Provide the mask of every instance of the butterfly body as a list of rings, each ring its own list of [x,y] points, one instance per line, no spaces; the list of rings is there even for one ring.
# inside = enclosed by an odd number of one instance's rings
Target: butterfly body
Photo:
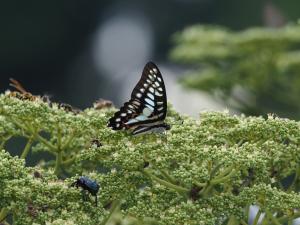
[[[170,129],[170,126],[164,123],[167,111],[167,99],[165,87],[163,79],[161,74],[157,66],[152,62],[148,62],[145,66],[141,77],[139,81],[133,90],[131,95],[131,99],[123,105],[120,109],[109,121],[108,126],[115,130],[127,129],[131,129],[133,130],[132,134],[134,135],[143,133],[147,132],[163,132],[166,130]]]
[[[165,131],[170,129],[170,125],[169,125],[165,123],[159,123],[161,124],[154,125],[152,124],[149,126],[144,125],[138,126],[133,130],[132,134],[135,135],[141,134],[144,133],[164,133]]]

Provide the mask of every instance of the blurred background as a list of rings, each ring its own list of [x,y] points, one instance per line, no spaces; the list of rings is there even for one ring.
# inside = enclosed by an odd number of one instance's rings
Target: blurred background
[[[253,0],[249,1],[229,0],[166,0],[162,1],[130,0],[53,0],[39,1],[35,0],[19,1],[0,1],[0,93],[9,89],[9,78],[12,77],[21,82],[27,91],[37,95],[49,95],[53,101],[68,103],[81,109],[92,106],[93,102],[100,98],[112,100],[118,107],[128,100],[131,92],[141,75],[144,65],[150,60],[155,62],[162,72],[167,90],[168,99],[179,112],[195,116],[202,110],[221,110],[228,109],[234,113],[244,113],[248,115],[265,115],[271,113],[281,116],[299,120],[300,116],[300,10],[300,0]],[[254,206],[249,221],[253,220],[258,207]]]
[[[90,107],[94,101],[100,98],[110,99],[118,106],[128,99],[133,88],[140,76],[146,61],[154,61],[159,67],[165,79],[168,99],[178,111],[195,116],[202,110],[222,110],[226,108],[233,112],[240,112],[250,115],[273,113],[285,117],[300,119],[300,102],[297,98],[300,94],[300,79],[298,74],[300,70],[300,29],[298,23],[300,2],[296,0],[255,0],[249,1],[227,0],[170,0],[160,1],[132,0],[128,1],[114,0],[73,0],[29,1],[0,1],[0,91],[3,92],[10,87],[8,78],[12,77],[20,81],[29,92],[40,95],[49,94],[53,101],[64,102],[80,108]]]

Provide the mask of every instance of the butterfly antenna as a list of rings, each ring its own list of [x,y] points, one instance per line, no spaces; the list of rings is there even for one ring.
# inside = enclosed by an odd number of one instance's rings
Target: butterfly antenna
[[[12,78],[9,79],[10,83],[9,85],[12,87],[13,87],[17,90],[22,93],[22,94],[27,93],[27,92],[20,83],[21,82],[19,82],[16,80]]]

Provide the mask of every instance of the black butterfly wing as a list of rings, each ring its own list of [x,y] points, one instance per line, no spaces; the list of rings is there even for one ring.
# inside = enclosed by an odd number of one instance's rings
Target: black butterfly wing
[[[154,124],[165,119],[167,111],[167,99],[165,87],[163,79],[161,74],[157,66],[152,62],[148,62],[145,66],[141,77],[139,81],[133,90],[131,95],[131,99],[122,106],[119,111],[115,113],[113,117],[109,121],[108,126],[115,130],[124,129],[128,129],[142,124],[145,125],[149,125]]]

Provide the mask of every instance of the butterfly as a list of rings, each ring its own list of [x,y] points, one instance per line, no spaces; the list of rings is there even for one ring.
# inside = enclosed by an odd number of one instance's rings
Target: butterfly
[[[170,125],[163,123],[167,113],[167,100],[166,91],[163,79],[161,74],[157,66],[152,62],[148,62],[145,66],[143,70],[142,75],[139,81],[136,85],[131,94],[131,99],[122,106],[119,111],[116,112],[113,117],[109,119],[108,126],[114,130],[129,129],[133,130],[131,134],[135,135],[143,133],[162,133],[166,130],[170,130]]]

